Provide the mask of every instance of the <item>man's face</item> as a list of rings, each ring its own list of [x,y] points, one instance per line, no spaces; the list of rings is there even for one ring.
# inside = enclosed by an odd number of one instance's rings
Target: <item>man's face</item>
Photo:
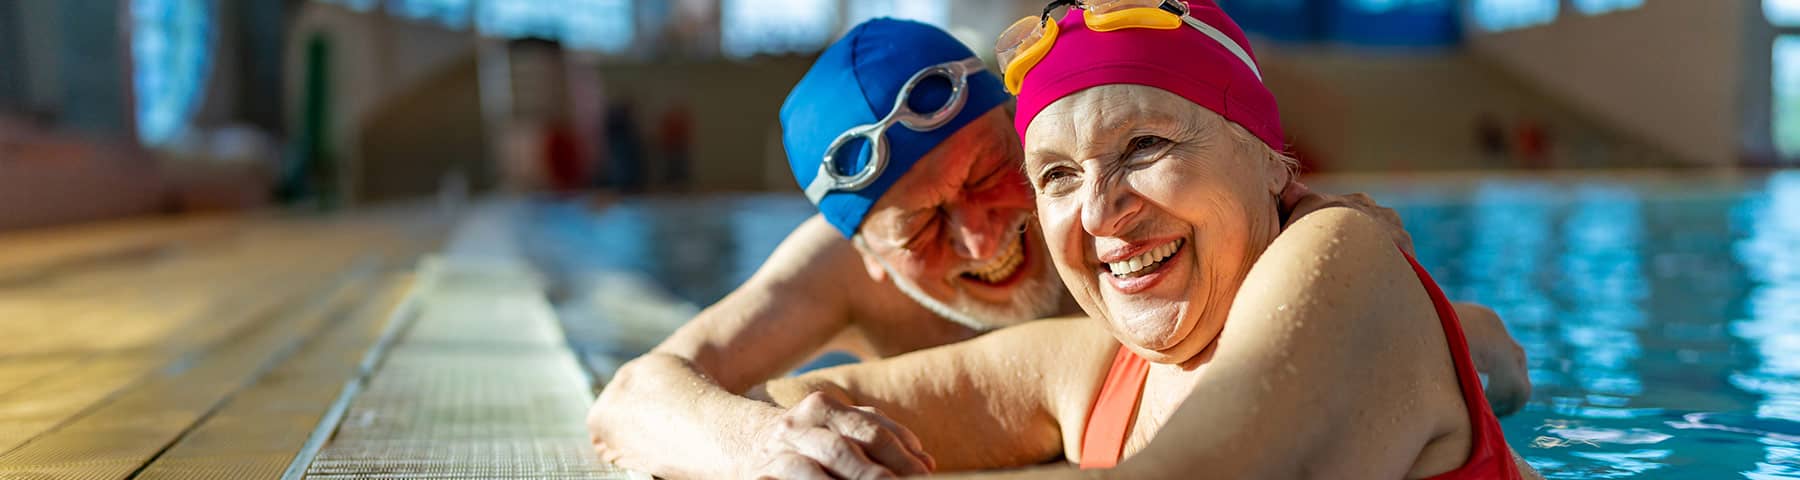
[[[924,156],[875,204],[859,230],[860,247],[872,277],[892,276],[896,286],[924,305],[951,320],[979,329],[1000,327],[1053,314],[1062,297],[1061,284],[1049,263],[1037,222],[1031,221],[1034,205],[1031,189],[1020,169],[1022,155],[1007,108],[997,108],[969,124]]]

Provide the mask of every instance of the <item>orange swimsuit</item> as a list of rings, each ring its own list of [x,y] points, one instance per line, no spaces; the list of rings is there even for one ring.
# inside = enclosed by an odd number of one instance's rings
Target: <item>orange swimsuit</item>
[[[1412,256],[1403,253],[1427,291],[1436,309],[1450,349],[1460,388],[1475,433],[1469,457],[1461,467],[1430,478],[1436,480],[1487,479],[1518,479],[1520,475],[1510,456],[1497,419],[1487,403],[1459,321],[1451,305],[1438,286]],[[1081,441],[1082,451],[1081,468],[1108,468],[1116,465],[1122,456],[1127,431],[1132,423],[1148,370],[1148,362],[1120,346],[1091,412]]]

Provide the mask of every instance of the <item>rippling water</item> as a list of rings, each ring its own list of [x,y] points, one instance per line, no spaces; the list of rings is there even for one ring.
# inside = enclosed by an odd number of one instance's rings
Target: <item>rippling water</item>
[[[1800,478],[1800,172],[1731,180],[1681,180],[1664,177],[1637,178],[1338,181],[1329,188],[1365,190],[1400,212],[1414,238],[1417,255],[1452,298],[1492,305],[1527,351],[1535,393],[1523,412],[1502,420],[1510,444],[1550,478]],[[793,194],[682,199],[633,199],[596,214],[572,205],[545,205],[532,235],[568,271],[618,269],[647,273],[679,297],[700,306],[712,302],[747,277],[788,231],[811,213],[810,205]]]

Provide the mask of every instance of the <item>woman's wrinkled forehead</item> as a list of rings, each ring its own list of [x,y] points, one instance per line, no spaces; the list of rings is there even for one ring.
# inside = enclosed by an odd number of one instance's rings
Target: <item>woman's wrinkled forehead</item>
[[[1024,138],[1025,160],[1027,164],[1053,158],[1088,158],[1118,146],[1127,137],[1147,134],[1171,138],[1180,137],[1199,137],[1219,130],[1224,122],[1222,117],[1181,97],[1158,88],[1138,85],[1113,84],[1094,87],[1064,97],[1049,105],[1032,120]]]

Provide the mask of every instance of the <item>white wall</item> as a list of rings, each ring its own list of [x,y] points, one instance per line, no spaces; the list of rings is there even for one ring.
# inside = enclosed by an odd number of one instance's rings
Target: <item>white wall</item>
[[[1266,83],[1278,99],[1286,135],[1305,153],[1315,156],[1321,171],[1436,170],[1506,169],[1520,167],[1515,158],[1484,158],[1477,147],[1476,124],[1485,114],[1510,132],[1524,121],[1544,126],[1550,138],[1549,166],[1574,168],[1666,166],[1676,162],[1618,131],[1614,126],[1602,122],[1459,50],[1389,52],[1348,50],[1334,47],[1277,48],[1258,46]]]
[[[329,47],[329,117],[327,121],[333,152],[341,165],[338,192],[355,193],[362,162],[380,160],[358,158],[365,121],[387,101],[473,55],[478,37],[470,31],[453,31],[431,24],[374,14],[353,12],[339,6],[309,1],[302,4],[290,27],[285,49],[285,101],[289,136],[300,133],[301,96],[305,87],[306,45],[314,35],[323,35]]]
[[[1567,8],[1552,24],[1498,33],[1470,32],[1469,47],[1479,57],[1505,69],[1549,94],[1635,137],[1689,161],[1707,166],[1736,164],[1740,153],[1740,91],[1747,81],[1767,82],[1767,78],[1745,78],[1748,62],[1767,60],[1765,45],[1763,60],[1754,60],[1744,45],[1748,23],[1760,6],[1756,0],[1646,0],[1641,8],[1589,17]]]

